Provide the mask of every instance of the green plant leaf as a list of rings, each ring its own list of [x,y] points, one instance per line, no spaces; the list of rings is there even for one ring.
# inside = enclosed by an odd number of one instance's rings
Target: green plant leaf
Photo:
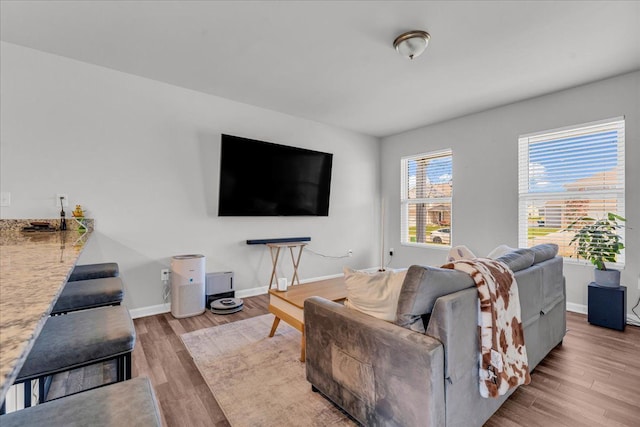
[[[575,233],[572,239],[570,240],[569,245],[576,245],[576,257],[588,260],[600,270],[606,270],[605,261],[610,262],[616,262],[617,255],[619,255],[624,248],[624,244],[620,241],[622,237],[617,234],[617,230],[623,228],[624,225],[617,223],[627,221],[621,216],[609,211],[606,218],[597,220],[590,217],[581,217],[570,223],[563,231],[574,231]]]

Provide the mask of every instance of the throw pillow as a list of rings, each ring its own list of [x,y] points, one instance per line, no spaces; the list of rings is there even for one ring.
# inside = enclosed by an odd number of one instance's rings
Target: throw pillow
[[[475,254],[464,245],[457,245],[459,246],[452,247],[449,252],[447,258],[447,262],[451,262],[462,259],[471,259],[476,258]]]
[[[494,260],[506,254],[517,250],[517,248],[512,248],[505,244],[502,244],[497,247],[490,252],[487,256],[487,258],[494,259]]]
[[[344,306],[357,310],[374,317],[391,322],[395,321],[398,301],[399,296],[406,273],[406,270],[396,271],[391,270],[382,272],[370,273],[355,270],[345,267],[344,270],[347,293],[347,298]]]

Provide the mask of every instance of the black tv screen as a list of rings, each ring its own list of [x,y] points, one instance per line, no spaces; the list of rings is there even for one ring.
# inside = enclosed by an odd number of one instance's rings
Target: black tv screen
[[[221,163],[218,216],[328,216],[329,206],[332,162],[332,154],[222,134],[221,139]]]

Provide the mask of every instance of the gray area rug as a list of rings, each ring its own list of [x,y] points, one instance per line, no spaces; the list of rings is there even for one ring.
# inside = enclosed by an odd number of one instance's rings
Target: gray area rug
[[[311,385],[306,381],[304,363],[299,361],[301,333],[282,321],[273,338],[268,337],[274,316],[269,314],[185,334],[181,338],[231,425],[235,427],[274,426],[352,426],[357,425],[337,408],[319,394],[311,391]]]

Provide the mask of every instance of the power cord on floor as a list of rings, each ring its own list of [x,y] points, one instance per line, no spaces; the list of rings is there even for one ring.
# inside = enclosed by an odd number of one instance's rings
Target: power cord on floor
[[[639,296],[638,301],[632,309],[631,309],[632,311],[638,319],[638,321],[634,320],[629,321],[628,323],[633,325],[636,326],[640,326],[640,316],[635,310],[640,304],[640,298]]]

